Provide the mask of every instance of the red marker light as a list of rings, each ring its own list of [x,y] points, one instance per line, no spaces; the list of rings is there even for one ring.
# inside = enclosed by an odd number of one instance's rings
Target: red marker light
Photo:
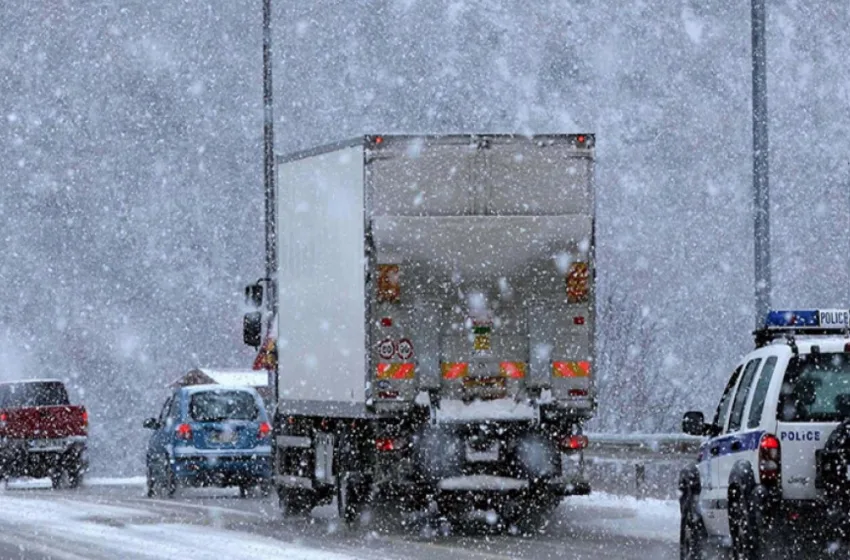
[[[573,435],[569,436],[563,436],[560,441],[561,450],[579,450],[587,448],[589,443],[587,436],[583,435]]]
[[[384,140],[385,139],[381,136],[377,136],[374,140],[375,144],[382,144]]]
[[[393,319],[390,317],[385,317],[381,319],[381,326],[384,327],[392,327],[393,325]]]
[[[585,143],[586,139],[586,136],[582,135],[578,135],[576,138],[577,142],[580,144],[581,144]]]
[[[577,316],[573,318],[573,321],[575,325],[584,325],[585,323],[585,318],[581,316]]]
[[[387,452],[396,450],[395,442],[392,438],[377,438],[375,441],[376,449],[381,452]]]

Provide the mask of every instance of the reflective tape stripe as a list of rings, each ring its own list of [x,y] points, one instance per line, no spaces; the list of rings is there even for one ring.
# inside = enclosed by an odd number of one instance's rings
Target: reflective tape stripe
[[[521,362],[500,362],[500,373],[504,376],[515,379],[521,379],[525,377],[526,373],[526,364]]]
[[[379,379],[413,379],[415,376],[415,369],[414,364],[408,363],[379,363],[376,367],[376,377]]]
[[[591,365],[589,361],[579,361],[563,362],[559,361],[553,363],[552,373],[554,377],[565,378],[586,377],[590,376]]]
[[[444,379],[457,379],[465,377],[468,371],[468,363],[441,363],[442,375]]]

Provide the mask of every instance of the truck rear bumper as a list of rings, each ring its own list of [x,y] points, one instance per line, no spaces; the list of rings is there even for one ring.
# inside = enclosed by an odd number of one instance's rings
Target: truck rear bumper
[[[0,447],[0,477],[7,477],[30,476],[36,478],[44,478],[57,469],[63,468],[84,471],[88,466],[85,444],[85,438],[76,437],[45,440],[5,440]]]

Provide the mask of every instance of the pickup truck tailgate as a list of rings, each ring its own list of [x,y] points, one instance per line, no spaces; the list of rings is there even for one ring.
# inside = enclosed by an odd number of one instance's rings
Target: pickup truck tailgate
[[[61,405],[57,406],[46,406],[17,408],[0,410],[0,434],[16,439],[53,438],[62,438],[72,436],[85,436],[87,432],[87,418],[85,409],[80,406]]]

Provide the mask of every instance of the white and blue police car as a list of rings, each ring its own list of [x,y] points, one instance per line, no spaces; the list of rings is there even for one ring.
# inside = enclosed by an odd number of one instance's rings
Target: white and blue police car
[[[769,311],[763,328],[754,331],[756,348],[735,365],[711,422],[706,422],[702,412],[686,412],[683,421],[683,432],[704,437],[696,463],[681,471],[679,482],[681,509],[680,557],[685,560],[704,558],[707,550],[717,544],[730,548],[735,559],[794,558],[829,548],[834,552],[850,546],[850,466],[850,310]]]

